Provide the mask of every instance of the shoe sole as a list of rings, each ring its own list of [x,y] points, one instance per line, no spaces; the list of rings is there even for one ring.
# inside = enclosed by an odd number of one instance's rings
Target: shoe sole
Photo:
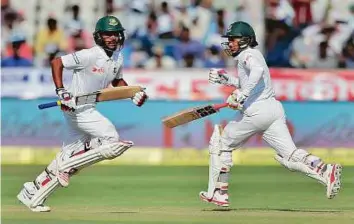
[[[330,186],[327,191],[327,195],[328,199],[332,199],[339,193],[341,186],[341,182],[342,166],[337,164],[335,164],[330,175],[330,182],[329,184]]]
[[[199,195],[201,200],[209,203],[212,203],[218,206],[223,207],[229,207],[229,203],[222,202],[214,200],[211,200],[205,197],[205,196],[201,194]]]

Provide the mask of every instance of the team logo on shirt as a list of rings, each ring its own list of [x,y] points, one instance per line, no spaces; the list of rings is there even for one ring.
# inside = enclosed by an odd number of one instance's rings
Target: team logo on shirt
[[[114,26],[118,25],[118,21],[116,19],[112,18],[110,18],[109,21],[109,25]]]
[[[251,55],[247,55],[244,61],[245,66],[247,63],[248,61],[249,63],[249,60],[253,57]]]
[[[104,73],[104,68],[102,67],[96,67],[96,66],[92,68],[92,72],[95,73],[99,73],[100,74]]]

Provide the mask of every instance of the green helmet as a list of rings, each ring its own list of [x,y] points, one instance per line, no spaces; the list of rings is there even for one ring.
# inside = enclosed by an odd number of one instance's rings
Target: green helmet
[[[125,38],[124,32],[125,30],[122,25],[118,18],[117,18],[113,16],[106,16],[99,19],[96,24],[94,34],[93,32],[94,39],[96,44],[102,47],[106,50],[114,51],[116,49],[111,49],[106,46],[100,34],[104,32],[117,32],[118,38],[118,44],[120,45],[120,49],[123,46]]]
[[[229,55],[236,56],[243,50],[247,48],[248,46],[253,47],[257,46],[258,44],[256,40],[256,36],[254,31],[252,27],[247,23],[242,21],[238,21],[231,24],[224,35],[221,36],[224,38],[240,38],[239,45],[239,50],[236,52],[230,52],[228,41],[223,43],[222,44],[225,50]]]

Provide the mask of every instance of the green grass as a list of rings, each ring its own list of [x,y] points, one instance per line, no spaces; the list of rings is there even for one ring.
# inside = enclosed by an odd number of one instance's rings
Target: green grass
[[[333,223],[337,224],[354,223],[354,167],[345,167],[343,174],[343,189],[336,199],[328,200],[325,196],[325,190],[323,186],[300,174],[292,173],[280,167],[251,167],[237,166],[233,167],[230,185],[230,195],[231,207],[227,210],[200,201],[198,196],[199,190],[206,190],[208,167],[170,167],[136,166],[96,166],[83,171],[72,179],[70,185],[67,189],[58,189],[47,202],[52,208],[52,213],[34,213],[30,211],[16,200],[16,195],[25,181],[31,180],[42,170],[43,166],[2,166],[2,211],[1,218],[3,224],[79,224],[148,223],[189,224],[193,223],[214,224],[232,223],[253,224],[265,223],[280,224],[301,224],[305,223],[318,224]]]

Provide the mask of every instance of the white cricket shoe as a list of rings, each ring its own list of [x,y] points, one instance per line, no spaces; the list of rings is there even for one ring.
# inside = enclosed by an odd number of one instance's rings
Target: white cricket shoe
[[[332,199],[339,193],[341,186],[341,180],[342,166],[339,164],[327,164],[327,168],[325,172],[323,173],[323,177],[324,177],[326,181],[327,189],[326,195],[328,199]]]
[[[199,194],[199,195],[201,199],[202,200],[206,202],[212,203],[218,206],[227,207],[229,207],[229,201],[228,199],[229,197],[227,193],[223,194],[222,194],[218,191],[216,191],[211,199],[207,197],[207,192],[203,191],[202,190]]]
[[[35,207],[31,207],[31,199],[37,190],[35,187],[33,182],[26,182],[24,185],[23,189],[21,190],[17,196],[17,199],[31,210],[31,211],[36,212],[50,212],[51,210],[51,208],[42,204]]]

